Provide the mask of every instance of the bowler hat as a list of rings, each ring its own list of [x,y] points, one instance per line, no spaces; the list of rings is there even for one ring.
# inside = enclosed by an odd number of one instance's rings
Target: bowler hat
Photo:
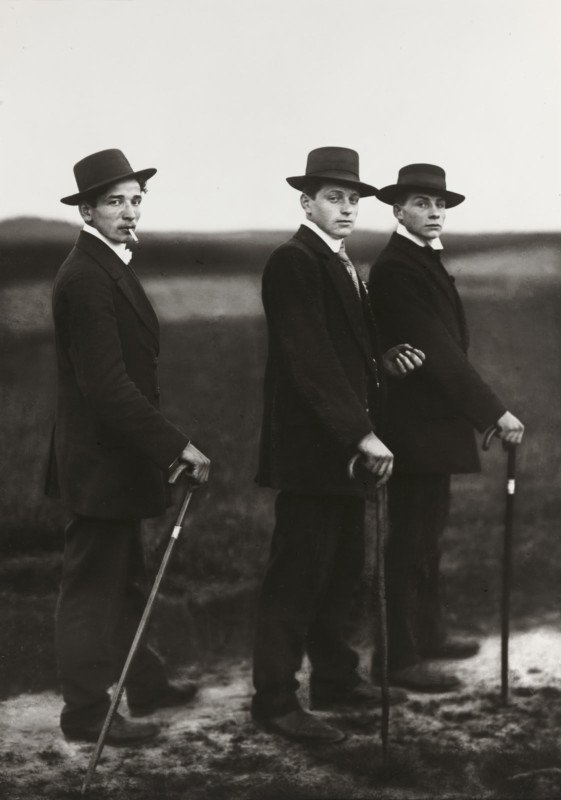
[[[422,190],[432,195],[443,196],[448,208],[458,205],[465,200],[465,195],[446,190],[446,177],[444,169],[436,165],[419,163],[421,164],[411,164],[403,167],[399,170],[397,183],[384,187],[377,192],[378,199],[385,203],[392,205],[396,202],[396,198],[408,191]]]
[[[61,199],[62,203],[69,205],[78,205],[90,192],[110,185],[118,181],[133,178],[142,183],[150,178],[157,172],[156,168],[149,168],[135,172],[122,151],[118,149],[106,149],[87,156],[74,165],[74,173],[79,192]]]
[[[303,191],[310,179],[318,179],[342,184],[356,189],[362,197],[377,195],[377,188],[360,181],[359,176],[359,157],[356,151],[348,148],[338,147],[321,147],[311,151],[308,155],[305,175],[285,178],[293,188]]]

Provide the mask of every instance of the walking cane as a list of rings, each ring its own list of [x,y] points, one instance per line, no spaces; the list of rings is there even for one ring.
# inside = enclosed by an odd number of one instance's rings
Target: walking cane
[[[381,735],[382,744],[383,760],[384,767],[388,765],[389,720],[390,710],[388,672],[388,637],[385,568],[385,544],[388,533],[388,512],[387,487],[385,483],[376,489],[377,539],[378,600],[381,650],[380,659],[380,676],[382,696]]]
[[[199,485],[192,476],[187,475],[188,483],[173,530],[141,619],[128,654],[118,682],[113,694],[110,706],[94,750],[89,761],[87,772],[81,788],[81,796],[85,795],[87,791],[102,752],[107,734],[122,696],[126,679],[132,662],[135,656],[149,620],[157,593],[175,544],[181,532],[186,514],[194,491]],[[181,473],[185,471],[187,464],[180,463],[169,478],[169,483],[174,484]]]
[[[381,733],[383,766],[387,768],[388,760],[389,727],[390,711],[388,673],[388,638],[387,615],[385,569],[385,543],[387,538],[388,528],[387,490],[386,483],[376,487],[374,497],[371,489],[373,477],[362,465],[358,453],[350,461],[348,467],[349,476],[357,478],[367,485],[367,500],[375,500],[376,506],[376,523],[377,533],[376,546],[378,605],[378,614],[380,638],[380,655],[381,715]],[[355,469],[358,465],[360,474],[355,475]]]
[[[509,682],[508,670],[509,664],[509,636],[510,600],[512,573],[512,547],[514,512],[514,502],[516,486],[516,446],[503,441],[503,447],[507,454],[506,502],[505,507],[502,571],[501,622],[501,703],[508,706]],[[497,435],[500,430],[496,427],[492,427],[485,434],[482,447],[485,452],[489,449],[493,436]]]

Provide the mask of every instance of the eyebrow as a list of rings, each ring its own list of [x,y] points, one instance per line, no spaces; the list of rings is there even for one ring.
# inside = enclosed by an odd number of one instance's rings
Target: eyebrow
[[[109,194],[111,195],[107,195],[105,199],[109,200],[112,199],[124,199],[126,195],[122,194]],[[141,194],[139,193],[134,195],[133,195],[131,199],[141,198]]]
[[[332,189],[327,190],[327,194],[336,193],[341,195],[345,193],[345,189],[334,188]],[[360,196],[359,192],[354,192],[354,190],[351,194],[352,197],[356,197],[354,196],[360,197]]]
[[[429,200],[433,197],[436,201],[440,201],[445,202],[445,198],[444,198],[440,196],[434,196],[424,195],[418,194],[420,195],[415,195],[414,194],[413,199],[418,199]]]

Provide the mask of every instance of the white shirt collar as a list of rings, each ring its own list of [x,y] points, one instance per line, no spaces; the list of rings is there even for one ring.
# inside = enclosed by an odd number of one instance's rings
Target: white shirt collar
[[[309,228],[321,238],[334,253],[339,253],[343,239],[335,239],[325,232],[311,220],[304,220],[302,224]]]
[[[125,243],[116,243],[107,238],[94,227],[86,223],[85,222],[82,230],[98,238],[114,251],[119,258],[126,264],[128,264],[132,257],[132,251],[128,250]]]
[[[440,238],[425,240],[408,231],[401,223],[398,223],[396,230],[398,234],[408,239],[421,247],[425,247],[428,246],[435,250],[442,250],[443,248]]]

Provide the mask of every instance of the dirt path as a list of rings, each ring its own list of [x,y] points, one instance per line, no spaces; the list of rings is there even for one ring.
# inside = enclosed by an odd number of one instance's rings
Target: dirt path
[[[392,709],[390,765],[382,770],[378,713],[336,713],[326,715],[349,734],[341,745],[303,748],[256,730],[249,719],[250,675],[248,663],[227,665],[204,679],[198,701],[187,711],[161,713],[162,733],[152,746],[139,749],[105,749],[89,797],[99,799],[172,800],[336,800],[509,797],[561,798],[561,633],[558,626],[545,626],[512,636],[512,702],[505,710],[498,703],[499,642],[496,637],[485,639],[479,656],[460,665],[465,688],[457,694],[432,696],[412,695],[406,704]],[[67,743],[58,732],[59,697],[51,693],[18,696],[0,704],[0,797],[4,800],[64,800],[77,797],[92,746]]]

